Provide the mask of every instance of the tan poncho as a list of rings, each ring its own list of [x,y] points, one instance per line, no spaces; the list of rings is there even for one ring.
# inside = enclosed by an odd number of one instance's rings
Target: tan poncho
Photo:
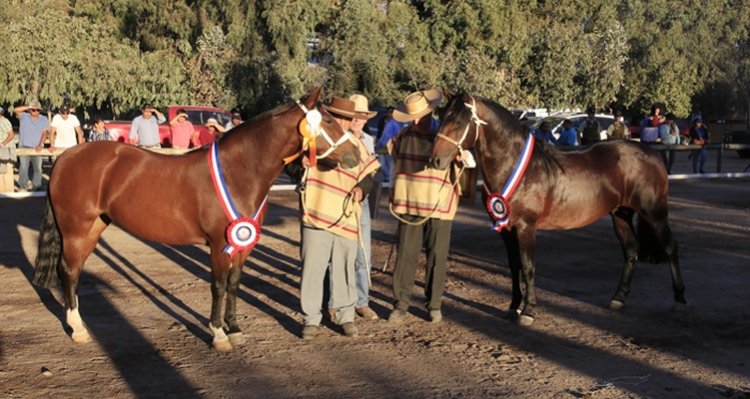
[[[355,185],[369,175],[375,173],[380,166],[376,158],[360,147],[361,162],[355,167],[350,169],[343,169],[339,167],[332,169],[310,168],[307,175],[306,186],[302,199],[304,203],[302,221],[310,226],[325,229],[335,234],[351,240],[358,240],[359,228],[359,216],[361,212],[361,205],[350,194]]]
[[[402,131],[393,142],[393,152],[395,173],[393,185],[391,191],[391,205],[395,213],[434,218],[444,220],[453,220],[457,209],[459,193],[458,185],[454,188],[451,176],[456,174],[451,169],[445,170],[438,170],[429,166],[429,159],[432,150],[434,135],[418,133],[409,128]]]

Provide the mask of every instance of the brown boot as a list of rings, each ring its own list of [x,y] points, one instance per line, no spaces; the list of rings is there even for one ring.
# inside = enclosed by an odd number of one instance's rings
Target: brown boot
[[[377,314],[368,306],[364,306],[366,307],[357,308],[356,310],[356,314],[366,320],[378,320],[379,318]]]

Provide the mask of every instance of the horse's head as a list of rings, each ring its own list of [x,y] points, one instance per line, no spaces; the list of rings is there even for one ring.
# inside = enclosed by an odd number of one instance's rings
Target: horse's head
[[[345,168],[350,168],[356,166],[360,160],[359,146],[352,139],[351,132],[345,132],[342,128],[334,119],[331,114],[318,105],[318,99],[322,89],[318,88],[314,90],[310,96],[299,104],[305,114],[305,118],[300,123],[300,129],[306,145],[318,160],[324,160],[329,163],[338,164]]]
[[[457,157],[460,151],[473,147],[478,139],[479,124],[483,123],[476,114],[476,102],[473,97],[466,94],[453,95],[449,93],[447,105],[440,109],[438,113],[441,123],[440,129],[434,142],[432,154],[430,159],[432,166],[438,169],[446,169]]]

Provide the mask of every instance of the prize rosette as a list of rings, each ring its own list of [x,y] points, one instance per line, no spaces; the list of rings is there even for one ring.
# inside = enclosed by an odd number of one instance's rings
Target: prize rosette
[[[486,204],[486,208],[489,215],[492,220],[496,222],[500,222],[506,224],[509,219],[510,211],[509,206],[506,199],[499,194],[493,193],[488,196]]]
[[[255,246],[259,240],[260,236],[260,227],[257,221],[250,217],[243,217],[233,220],[228,227],[226,233],[228,243],[238,251],[246,250]]]

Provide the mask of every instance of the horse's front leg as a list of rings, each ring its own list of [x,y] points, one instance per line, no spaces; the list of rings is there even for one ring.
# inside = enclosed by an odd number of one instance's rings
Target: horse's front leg
[[[214,348],[219,351],[231,351],[233,347],[222,327],[221,313],[223,301],[226,291],[231,262],[228,256],[223,253],[220,249],[212,248],[211,253],[211,283],[212,303],[209,327],[214,337],[212,343]]]
[[[534,259],[535,239],[536,229],[528,227],[518,230],[519,257],[521,268],[521,274],[523,278],[525,289],[524,306],[519,318],[519,324],[523,326],[530,326],[534,320],[535,310],[537,303],[535,289],[535,266]]]
[[[242,267],[247,256],[238,256],[238,260],[234,262],[229,272],[227,288],[226,306],[225,311],[224,321],[227,327],[227,333],[229,341],[234,347],[245,343],[245,339],[241,330],[237,322],[236,311],[236,300],[240,281],[242,273]]]
[[[514,228],[512,231],[504,230],[501,236],[505,244],[511,275],[512,284],[511,301],[506,317],[513,320],[517,320],[521,312],[520,308],[522,300],[522,293],[520,285],[520,276],[521,264],[517,232]]]

